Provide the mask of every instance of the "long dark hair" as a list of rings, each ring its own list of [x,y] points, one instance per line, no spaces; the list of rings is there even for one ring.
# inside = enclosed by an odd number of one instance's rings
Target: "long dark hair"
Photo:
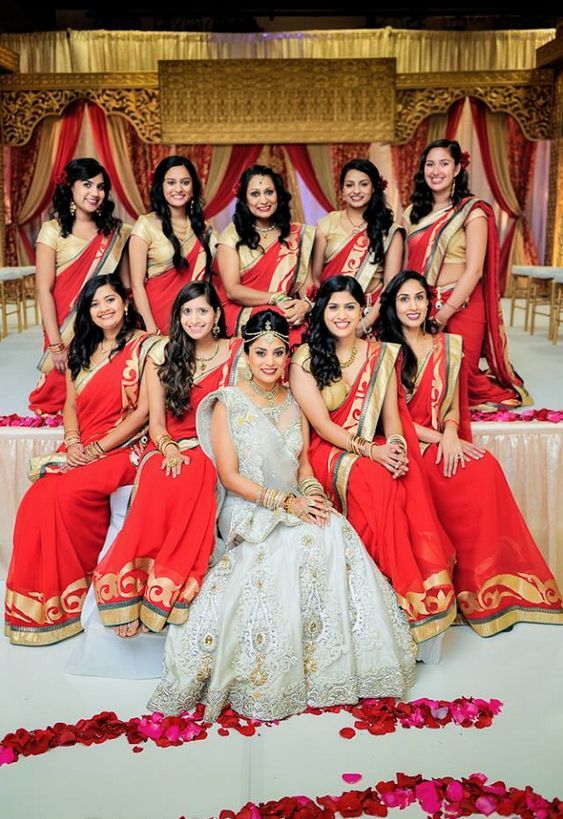
[[[349,171],[356,170],[368,176],[373,186],[373,192],[363,216],[363,218],[367,224],[367,233],[369,240],[369,251],[372,255],[371,262],[375,264],[383,260],[384,256],[384,239],[387,235],[394,219],[393,211],[387,205],[384,193],[385,185],[377,167],[370,160],[358,158],[349,161],[341,168],[339,183],[342,191],[346,176]]]
[[[188,172],[192,181],[192,197],[186,209],[186,214],[190,221],[194,233],[204,247],[206,258],[206,276],[209,277],[211,269],[211,256],[203,210],[202,185],[194,165],[186,156],[172,155],[162,160],[155,169],[150,190],[151,207],[161,221],[163,233],[174,246],[173,265],[178,271],[186,267],[187,263],[181,251],[180,241],[172,229],[170,208],[164,196],[163,189],[163,183],[167,172],[174,167],[184,167]]]
[[[341,366],[336,353],[336,341],[329,331],[324,320],[324,313],[333,293],[342,292],[348,292],[363,310],[365,303],[365,297],[362,287],[354,277],[343,275],[337,275],[329,278],[322,284],[318,292],[314,307],[309,318],[309,329],[303,338],[309,345],[311,371],[320,389],[339,380],[342,376]]]
[[[433,209],[433,195],[424,178],[424,167],[429,152],[435,148],[444,148],[449,152],[456,166],[462,163],[462,152],[458,140],[438,139],[427,145],[422,153],[419,166],[414,176],[414,189],[411,197],[412,207],[410,218],[411,224],[416,224]],[[463,198],[472,195],[468,186],[468,172],[463,166],[454,178],[454,190],[452,198],[452,203],[455,208]]]
[[[268,308],[253,315],[244,326],[242,329],[243,347],[245,353],[248,354],[251,346],[254,342],[253,335],[270,329],[286,337],[283,341],[288,352],[289,352],[289,325],[285,317]]]
[[[240,177],[236,195],[237,199],[233,220],[236,229],[240,239],[237,243],[237,250],[240,245],[245,245],[252,249],[256,249],[260,242],[260,237],[254,225],[256,219],[251,213],[247,204],[247,193],[250,180],[254,175],[271,177],[277,196],[277,208],[274,215],[275,224],[280,230],[278,241],[286,245],[285,238],[289,235],[290,229],[291,215],[289,205],[292,196],[285,188],[281,175],[275,172],[271,167],[255,164],[245,170]]]
[[[142,318],[128,299],[128,294],[118,274],[113,273],[96,276],[90,279],[84,286],[79,294],[76,307],[76,316],[74,324],[74,336],[69,347],[68,364],[72,380],[76,379],[81,369],[88,367],[92,353],[103,339],[103,330],[91,321],[90,308],[96,291],[102,286],[109,285],[114,291],[127,305],[123,323],[115,340],[115,344],[110,353],[110,359],[123,349],[131,334],[136,329],[145,329],[145,324]]]
[[[404,284],[411,280],[416,281],[424,290],[428,299],[429,307],[423,326],[424,332],[435,333],[435,327],[430,318],[431,306],[431,291],[426,278],[414,270],[403,270],[391,279],[384,289],[380,297],[380,312],[374,328],[377,337],[382,341],[400,344],[402,348],[401,367],[401,381],[407,392],[412,392],[417,375],[418,363],[415,355],[403,336],[403,327],[397,315],[396,305],[397,295]]]
[[[64,238],[71,233],[75,218],[69,209],[73,200],[71,187],[77,181],[85,181],[93,178],[101,174],[104,182],[105,197],[98,209],[91,215],[98,231],[107,236],[113,229],[121,226],[121,220],[113,216],[115,205],[111,199],[111,181],[104,167],[95,158],[78,158],[70,161],[66,164],[62,177],[56,184],[52,200],[51,217],[57,219],[61,229],[61,234]]]
[[[226,338],[226,328],[223,310],[216,290],[209,282],[200,280],[188,283],[179,292],[172,305],[170,323],[169,340],[165,350],[163,364],[158,367],[158,374],[164,388],[165,405],[175,418],[182,418],[189,406],[190,395],[196,370],[196,346],[194,340],[186,333],[181,324],[181,310],[186,303],[203,295],[215,313],[219,309],[219,318],[217,323],[219,330],[218,338]]]

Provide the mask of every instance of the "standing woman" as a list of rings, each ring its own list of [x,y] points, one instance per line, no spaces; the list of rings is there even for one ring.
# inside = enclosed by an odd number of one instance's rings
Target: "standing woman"
[[[159,340],[149,353],[146,374],[150,413],[150,444],[141,461],[135,483],[134,498],[122,530],[96,569],[94,583],[101,621],[123,637],[134,637],[142,623],[146,630],[159,631],[169,622],[180,624],[187,620],[189,603],[198,592],[207,569],[215,538],[215,495],[216,473],[213,464],[200,448],[195,429],[195,416],[198,405],[207,394],[221,387],[235,383],[244,365],[241,339],[226,339],[224,319],[216,290],[204,280],[184,285],[172,307],[170,337]]]
[[[488,409],[532,403],[522,381],[510,364],[500,301],[498,236],[493,211],[489,204],[473,196],[468,189],[468,154],[462,154],[458,141],[439,139],[428,145],[423,152],[418,170],[414,177],[415,187],[411,199],[412,204],[404,211],[407,225],[407,267],[424,275],[433,290],[433,317],[441,329],[463,337],[465,365],[462,375],[467,381],[470,407]],[[482,372],[479,365],[481,354],[486,357],[490,372]]]
[[[394,221],[393,212],[387,205],[384,193],[387,183],[381,176],[376,166],[368,159],[352,159],[341,168],[340,179],[341,193],[345,209],[327,214],[317,224],[313,254],[313,274],[316,280],[322,282],[334,275],[350,275],[358,280],[366,296],[366,306],[362,324],[364,334],[370,330],[379,313],[379,297],[384,284],[402,268],[405,229]]]
[[[140,385],[146,345],[150,343],[140,328],[143,321],[128,302],[127,292],[117,275],[102,275],[88,281],[79,296],[76,309],[75,334],[69,349],[67,377],[67,395],[64,408],[64,443],[57,452],[33,460],[30,478],[35,481],[22,500],[16,518],[13,550],[6,585],[5,632],[13,644],[46,646],[81,632],[80,614],[89,583],[107,532],[110,516],[109,497],[118,487],[133,483],[141,448],[141,439],[148,416],[148,400]]]
[[[351,276],[334,276],[321,285],[311,318],[308,339],[294,354],[290,371],[291,389],[312,427],[309,458],[314,471],[327,493],[356,530],[376,564],[391,581],[400,604],[407,614],[415,640],[422,642],[443,633],[455,618],[456,606],[451,573],[453,566],[453,547],[438,520],[417,451],[417,439],[403,399],[398,397],[395,363],[400,349],[398,345],[360,339],[356,334],[365,302],[361,285]]]
[[[233,220],[219,237],[215,266],[219,279],[217,286],[225,313],[228,334],[239,335],[243,326],[253,314],[269,305],[286,318],[290,325],[290,345],[300,342],[306,318],[312,307],[310,299],[312,282],[309,272],[309,266],[315,232],[313,227],[291,221],[289,204],[291,196],[284,188],[282,177],[268,166],[254,165],[243,172],[238,186],[236,207]]]
[[[115,206],[110,197],[111,183],[106,171],[96,159],[80,158],[68,162],[61,177],[56,185],[52,202],[52,219],[43,224],[37,238],[36,261],[36,281],[37,293],[44,329],[44,353],[37,368],[42,372],[40,381],[29,397],[30,409],[39,414],[49,414],[61,412],[65,400],[68,347],[73,336],[76,300],[81,289],[88,280],[94,276],[120,270],[125,286],[129,284],[127,260],[123,253],[131,228],[112,215]]]
[[[133,298],[149,333],[167,333],[172,304],[178,293],[187,283],[208,278],[211,264],[210,231],[203,217],[202,186],[194,166],[188,158],[181,156],[169,156],[160,162],[154,172],[150,193],[152,212],[139,217],[133,228],[129,248],[129,255]]]
[[[375,329],[381,339],[401,344],[403,352],[399,375],[406,390],[409,410],[415,425],[432,494],[441,522],[455,545],[456,557],[454,580],[459,611],[480,636],[491,636],[519,622],[563,623],[563,604],[557,584],[538,549],[515,502],[503,472],[494,456],[470,443],[470,431],[463,428],[459,403],[459,377],[462,354],[461,336],[432,332],[430,321],[430,288],[422,275],[406,270],[392,280],[382,293],[380,317]]]

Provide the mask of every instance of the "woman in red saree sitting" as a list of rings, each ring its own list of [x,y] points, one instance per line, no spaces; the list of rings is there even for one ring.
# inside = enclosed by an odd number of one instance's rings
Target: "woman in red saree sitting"
[[[509,360],[500,300],[498,270],[499,262],[498,235],[492,208],[485,202],[474,197],[468,190],[467,158],[456,141],[441,139],[433,142],[424,149],[415,178],[415,189],[411,197],[412,204],[405,212],[407,231],[407,268],[422,273],[432,287],[434,319],[442,330],[461,335],[463,339],[469,404],[473,408],[490,409],[532,403],[520,377],[515,373]],[[484,355],[490,368],[487,373],[480,371],[480,359]]]
[[[21,501],[15,524],[13,552],[6,582],[5,631],[12,643],[31,646],[55,643],[82,631],[80,617],[83,601],[108,529],[110,514],[109,497],[118,487],[133,483],[141,449],[141,439],[148,416],[148,401],[140,387],[145,348],[150,342],[139,328],[143,320],[127,302],[127,293],[117,275],[103,275],[89,281],[79,295],[76,312],[75,336],[70,345],[67,376],[67,396],[64,408],[64,443],[57,452],[34,460],[30,476],[35,481]]]
[[[208,282],[192,282],[181,289],[172,308],[170,338],[161,338],[149,353],[146,376],[149,399],[151,443],[144,455],[136,477],[133,501],[122,530],[95,571],[94,584],[101,620],[123,637],[134,637],[142,623],[145,630],[159,631],[169,622],[180,624],[187,620],[189,604],[198,591],[207,568],[215,539],[215,494],[216,472],[212,462],[201,450],[195,433],[195,416],[198,405],[205,396],[220,387],[233,385],[244,368],[241,339],[226,339],[225,323],[217,293]]]
[[[211,264],[211,251],[209,246],[210,232],[205,223],[202,202],[202,185],[194,166],[188,158],[181,156],[169,156],[160,162],[154,172],[150,192],[152,212],[139,217],[133,228],[129,248],[132,287],[135,304],[144,320],[148,333],[167,333],[172,305],[178,293],[187,283],[208,278]]]
[[[398,393],[394,364],[400,349],[397,345],[359,339],[356,334],[365,302],[361,286],[353,277],[336,275],[321,285],[310,321],[308,343],[301,346],[293,356],[290,374],[291,389],[312,427],[309,458],[314,471],[327,493],[357,531],[374,561],[393,584],[399,604],[407,614],[415,640],[423,642],[444,632],[456,617],[456,606],[451,573],[453,566],[453,547],[438,521],[418,452],[417,439],[404,402]]]
[[[237,192],[237,201],[233,221],[219,236],[215,265],[218,276],[216,285],[224,308],[228,335],[238,335],[250,316],[270,305],[287,319],[290,325],[290,346],[301,341],[306,318],[311,309],[312,281],[309,274],[309,265],[314,236],[314,227],[292,222],[289,205],[291,195],[285,190],[281,176],[268,167],[254,164],[242,173]]]
[[[114,204],[110,198],[111,184],[108,174],[96,159],[80,158],[69,162],[55,188],[52,209],[53,218],[43,224],[37,238],[36,259],[36,279],[37,295],[44,327],[44,353],[38,367],[42,374],[40,381],[29,397],[30,409],[39,414],[53,414],[61,411],[65,402],[68,347],[73,335],[76,300],[81,289],[92,276],[108,273],[120,268],[124,284],[128,287],[129,277],[126,257],[123,253],[131,228],[113,216]]]
[[[454,579],[458,608],[467,622],[481,636],[491,636],[519,622],[563,624],[563,605],[557,584],[538,549],[515,502],[500,465],[490,453],[472,445],[470,430],[460,417],[459,378],[462,356],[462,340],[460,336],[434,332],[429,318],[431,306],[430,288],[422,275],[406,270],[392,280],[382,293],[380,318],[376,326],[379,337],[389,342],[401,343],[403,353],[398,373],[407,393],[409,411],[415,424],[424,464],[440,519],[456,548]]]
[[[387,184],[374,164],[366,159],[353,159],[342,167],[340,175],[341,194],[344,201],[344,210],[330,212],[318,222],[315,237],[312,268],[314,278],[322,282],[334,275],[350,275],[358,280],[366,296],[365,314],[362,323],[364,333],[370,330],[379,313],[379,297],[384,284],[401,269],[403,259],[405,230],[394,221],[393,212],[387,205],[384,193]]]

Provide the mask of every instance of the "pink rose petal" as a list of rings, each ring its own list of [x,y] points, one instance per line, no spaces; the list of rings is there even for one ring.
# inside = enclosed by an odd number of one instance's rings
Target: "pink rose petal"
[[[356,783],[362,779],[362,774],[358,773],[342,773],[342,779],[347,783],[352,784]]]

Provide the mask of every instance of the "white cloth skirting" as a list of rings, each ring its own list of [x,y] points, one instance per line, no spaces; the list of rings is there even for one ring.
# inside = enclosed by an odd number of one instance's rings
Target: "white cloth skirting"
[[[214,721],[228,701],[240,714],[264,720],[279,719],[306,709],[307,705],[322,706],[354,702],[363,697],[403,696],[413,681],[415,648],[403,613],[399,610],[392,589],[371,560],[355,532],[340,515],[334,514],[325,528],[305,523],[290,527],[280,522],[261,544],[245,541],[228,550],[206,577],[201,590],[191,606],[187,623],[180,626],[170,625],[165,650],[165,673],[149,703],[150,708],[168,714],[189,710],[199,703],[205,703],[205,719]]]

